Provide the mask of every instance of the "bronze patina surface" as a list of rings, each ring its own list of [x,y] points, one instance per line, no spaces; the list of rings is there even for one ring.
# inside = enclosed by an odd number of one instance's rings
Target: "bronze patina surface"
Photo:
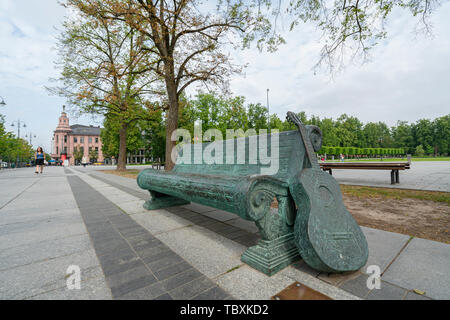
[[[317,249],[315,244],[309,248],[309,229],[304,227],[317,216],[321,216],[320,223],[312,223],[319,228],[333,222],[337,219],[344,218],[340,225],[356,226],[343,214],[337,214],[338,218],[328,221],[325,215],[331,215],[333,210],[323,211],[319,215],[315,215],[317,203],[322,207],[331,208],[335,206],[343,210],[342,196],[327,193],[325,189],[334,190],[334,186],[327,186],[335,180],[325,180],[321,185],[311,184],[315,181],[316,169],[311,167],[308,148],[316,152],[321,148],[322,138],[320,129],[315,126],[304,126],[304,132],[294,131],[275,133],[278,137],[278,156],[279,170],[273,175],[261,175],[261,169],[270,165],[249,161],[249,151],[252,137],[235,139],[231,150],[225,147],[228,140],[199,144],[188,144],[179,149],[177,162],[173,170],[169,172],[150,169],[143,170],[137,177],[137,182],[140,187],[150,191],[151,197],[144,205],[147,210],[156,209],[193,202],[224,210],[235,214],[247,220],[254,221],[260,232],[262,239],[257,245],[247,249],[242,256],[242,261],[268,275],[272,275],[298,259],[300,254],[312,253],[308,256],[314,256]],[[214,144],[223,143],[223,164],[207,164],[195,157]],[[308,257],[304,260],[314,268],[329,271],[342,271],[322,257],[318,263]],[[327,229],[323,230],[332,233],[324,235],[317,233],[323,241],[335,243],[341,229]],[[190,152],[194,157],[192,163],[182,163],[183,152]],[[267,135],[267,150],[272,150],[272,135]],[[351,241],[362,241],[363,252],[365,239],[349,236]],[[317,200],[307,195],[317,193],[324,196]],[[346,264],[342,269],[359,265],[360,258],[357,263]],[[278,209],[271,208],[271,204],[276,199],[278,203]],[[243,162],[237,161],[238,155],[246,154]],[[228,164],[227,157],[234,157],[233,164]],[[319,168],[316,160],[317,171],[330,176]],[[345,260],[353,260],[344,252]],[[301,239],[307,239],[307,244],[303,245]],[[329,256],[337,256],[334,250]],[[307,175],[306,170],[315,170]],[[325,248],[336,246],[325,244]],[[355,235],[354,229],[348,231]],[[299,233],[306,233],[303,237]]]
[[[336,272],[355,271],[364,266],[368,258],[368,246],[364,235],[356,222],[343,204],[342,195],[338,184],[334,178],[320,169],[318,162],[305,127],[294,113],[288,112],[288,119],[297,125],[302,136],[306,152],[305,168],[294,177],[289,185],[292,196],[298,208],[294,231],[296,242],[303,260],[314,269],[327,272]]]
[[[271,298],[273,300],[334,300],[329,297],[315,290],[314,290],[307,286],[298,282],[295,282]]]

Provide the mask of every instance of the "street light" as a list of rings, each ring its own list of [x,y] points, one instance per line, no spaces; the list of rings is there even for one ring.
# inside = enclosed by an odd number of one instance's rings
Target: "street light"
[[[268,130],[270,133],[270,119],[269,104],[269,90],[267,87],[267,104],[268,120]]]
[[[36,135],[31,133],[30,131],[29,137],[30,141],[30,145],[32,146],[32,138],[36,138]],[[26,133],[25,138],[28,138],[28,136]]]
[[[3,97],[0,96],[1,99],[0,104],[1,106],[5,106],[6,104],[3,98]]]
[[[20,119],[16,121],[12,121],[14,122],[10,125],[13,127],[14,127],[16,122],[17,122],[18,133],[18,137],[20,140],[20,130],[21,124],[20,126],[21,122]],[[26,128],[26,124],[22,122],[23,124],[23,128]]]

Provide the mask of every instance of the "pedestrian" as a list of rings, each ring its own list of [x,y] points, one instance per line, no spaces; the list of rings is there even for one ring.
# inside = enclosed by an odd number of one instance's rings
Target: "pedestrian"
[[[35,155],[36,169],[35,173],[38,174],[39,174],[39,170],[41,174],[43,173],[44,161],[44,153],[42,147],[38,147]]]

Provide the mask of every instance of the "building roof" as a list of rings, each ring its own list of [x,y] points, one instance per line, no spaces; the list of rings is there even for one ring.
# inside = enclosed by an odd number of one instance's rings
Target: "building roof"
[[[78,125],[76,124],[69,127],[72,129],[71,135],[86,135],[99,136],[100,134],[101,129],[100,127],[90,126]]]

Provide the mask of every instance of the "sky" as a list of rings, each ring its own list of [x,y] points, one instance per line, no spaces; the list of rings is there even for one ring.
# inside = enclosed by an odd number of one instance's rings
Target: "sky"
[[[287,43],[274,53],[262,53],[255,49],[230,52],[236,62],[248,65],[243,74],[234,76],[230,82],[233,95],[243,95],[248,103],[260,103],[266,106],[266,90],[269,89],[269,103],[270,113],[275,113],[283,120],[287,111],[304,111],[309,115],[337,118],[343,113],[358,117],[363,123],[382,121],[393,127],[398,119],[413,122],[423,118],[433,119],[450,113],[450,2],[446,2],[432,15],[433,37],[414,34],[415,21],[406,11],[394,12],[387,25],[388,37],[374,49],[368,62],[349,65],[333,78],[324,70],[315,73],[313,68],[318,59],[321,47],[318,41],[320,34],[310,25],[301,25],[292,32],[284,32]],[[32,142],[35,147],[39,145],[49,152],[52,135],[65,102],[63,98],[49,95],[44,86],[53,85],[48,80],[59,75],[54,66],[56,55],[55,47],[57,31],[67,12],[54,0],[0,0],[0,95],[8,105],[0,107],[0,113],[6,116],[6,128],[17,133],[17,125],[11,128],[11,123],[19,120],[27,126],[21,129],[21,137],[34,135]],[[101,125],[101,118],[88,116],[77,118],[69,114],[71,124]],[[194,86],[188,93],[193,94],[195,90]]]

